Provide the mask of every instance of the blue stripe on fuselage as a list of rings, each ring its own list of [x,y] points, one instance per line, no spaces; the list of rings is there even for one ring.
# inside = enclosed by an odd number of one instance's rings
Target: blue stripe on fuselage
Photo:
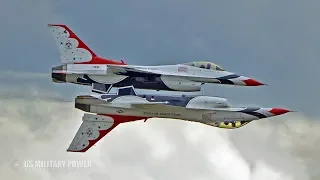
[[[219,80],[221,84],[225,84],[234,85],[234,81],[233,83],[230,79],[234,79],[239,77],[241,76],[234,74],[230,74],[232,75],[222,76],[224,77],[215,78]]]

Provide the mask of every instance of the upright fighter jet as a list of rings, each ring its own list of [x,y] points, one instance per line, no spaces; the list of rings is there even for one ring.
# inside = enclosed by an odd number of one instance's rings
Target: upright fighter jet
[[[120,87],[133,85],[135,88],[144,89],[193,92],[196,91],[201,91],[201,86],[205,83],[213,83],[240,86],[260,86],[265,84],[253,79],[231,72],[225,70],[221,67],[211,62],[199,61],[170,65],[150,66],[128,65],[122,61],[117,61],[97,56],[80,38],[65,25],[57,24],[49,24],[48,26],[53,35],[59,49],[61,61],[62,65],[52,68],[52,78],[53,82],[66,83],[70,83],[93,86],[92,91],[98,93],[107,93],[113,87]]]

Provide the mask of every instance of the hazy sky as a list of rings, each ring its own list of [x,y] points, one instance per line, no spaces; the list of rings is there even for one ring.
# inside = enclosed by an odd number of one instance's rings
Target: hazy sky
[[[261,1],[243,0],[207,1],[175,0],[149,1],[143,0],[77,1],[37,0],[22,1],[14,0],[1,0],[0,5],[0,46],[1,52],[0,71],[1,99],[11,107],[4,105],[0,126],[2,128],[10,123],[5,129],[19,127],[26,129],[15,130],[14,139],[0,138],[3,143],[11,143],[4,151],[8,153],[5,161],[16,155],[33,158],[43,151],[50,149],[53,153],[48,153],[46,157],[80,157],[97,160],[101,149],[90,151],[87,155],[65,155],[65,151],[81,122],[81,112],[73,109],[73,104],[53,103],[52,99],[73,100],[75,95],[90,90],[73,85],[63,85],[51,83],[50,71],[52,66],[59,65],[59,52],[47,27],[48,23],[65,23],[92,49],[101,56],[119,60],[123,59],[127,64],[145,65],[173,64],[201,60],[207,60],[219,64],[227,70],[251,77],[269,85],[265,87],[229,87],[218,85],[205,85],[203,94],[223,96],[236,105],[255,105],[269,107],[283,107],[299,111],[303,116],[291,118],[287,117],[282,121],[297,119],[310,123],[307,119],[318,120],[320,109],[319,97],[318,68],[320,64],[320,22],[320,1],[278,0]],[[246,147],[257,148],[253,145],[260,141],[246,142],[246,138],[253,133],[263,133],[256,138],[268,137],[269,141],[283,138],[288,141],[283,135],[272,137],[258,125],[250,125],[245,129],[230,133],[201,125],[192,128],[190,124],[171,122],[161,122],[148,125],[141,123],[143,127],[136,124],[115,132],[112,139],[105,140],[99,145],[103,146],[101,154],[108,163],[102,168],[110,168],[114,162],[114,170],[120,172],[126,162],[131,165],[123,169],[129,172],[147,172],[150,179],[196,178],[212,179],[219,169],[212,170],[213,165],[207,162],[207,154],[202,157],[202,153],[209,152],[213,147],[224,147],[219,141],[226,137],[230,139],[226,144],[232,144],[243,154],[241,158],[248,162],[283,157],[284,167],[292,163],[283,156],[289,152],[281,146],[261,140],[258,152],[248,151]],[[152,141],[158,141],[159,136],[169,138],[176,158],[159,164],[148,164],[148,156],[140,158],[145,162],[136,167],[135,153],[140,152],[142,156],[146,150],[140,147],[152,148],[156,143],[146,143]],[[201,143],[206,144],[210,147],[191,144],[191,140],[183,136],[184,130],[193,135],[197,128],[201,133]],[[49,124],[59,127],[59,132],[66,132],[57,121],[67,122],[75,130],[58,136],[51,132]],[[46,135],[61,149],[53,150],[49,142],[43,142],[37,138],[45,132],[44,127],[50,132]],[[38,149],[37,153],[27,155],[15,149],[21,140],[27,149]],[[131,137],[126,133],[137,133],[134,146],[126,141]],[[279,125],[268,121],[259,123],[275,129]],[[21,139],[21,132],[30,133],[30,141]],[[161,134],[152,134],[153,139],[144,139],[154,129]],[[308,136],[316,142],[318,136],[313,134]],[[283,151],[283,153],[275,153],[263,154],[270,151]],[[146,132],[138,134],[137,127]],[[110,179],[118,178],[115,174],[111,174]],[[275,159],[273,165],[282,165]],[[205,135],[217,136],[212,140]],[[114,144],[111,151],[108,143]],[[278,148],[269,148],[270,143]],[[133,152],[124,152],[133,147]],[[28,98],[33,99],[30,107]],[[66,108],[60,112],[60,105]],[[48,178],[56,176],[49,173]],[[67,178],[64,173],[60,179]],[[190,149],[184,153],[186,146]],[[110,151],[117,153],[108,155]],[[314,152],[320,148],[314,147]],[[52,155],[59,150],[58,155]],[[31,110],[24,110],[25,106]],[[302,132],[309,132],[305,128]],[[293,166],[301,170],[300,166]],[[136,175],[137,179],[143,175]],[[61,145],[58,141],[64,141]],[[99,173],[103,170],[95,170]],[[182,171],[187,174],[181,175]],[[197,176],[202,173],[203,177]]]

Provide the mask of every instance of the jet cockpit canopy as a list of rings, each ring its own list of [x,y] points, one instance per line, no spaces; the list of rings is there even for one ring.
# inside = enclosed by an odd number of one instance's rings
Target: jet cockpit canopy
[[[184,63],[184,65],[193,66],[205,69],[210,69],[220,71],[225,71],[222,67],[218,66],[218,65],[211,62],[205,61],[194,61],[196,62],[192,62]]]

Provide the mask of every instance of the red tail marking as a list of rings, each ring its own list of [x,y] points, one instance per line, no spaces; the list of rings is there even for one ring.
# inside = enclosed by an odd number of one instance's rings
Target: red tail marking
[[[114,123],[109,129],[103,130],[99,130],[99,137],[97,139],[93,140],[87,140],[89,141],[89,145],[85,148],[83,150],[77,151],[67,150],[70,152],[85,152],[90,148],[101,139],[112,130],[119,124]]]
[[[119,62],[114,60],[98,57],[82,40],[78,38],[74,32],[67,26],[62,24],[47,24],[50,26],[56,26],[61,27],[65,29],[69,32],[70,35],[69,38],[73,38],[77,40],[79,43],[77,47],[78,48],[82,48],[87,50],[91,53],[92,57],[92,59],[91,60],[87,62],[75,63],[73,64],[111,64],[122,65],[126,65],[123,61]]]
[[[94,58],[97,55],[85,44],[84,44],[82,40],[78,38],[74,32],[67,26],[62,24],[49,24],[49,26],[56,26],[61,27],[67,30],[68,31],[70,35],[69,38],[73,38],[77,40],[79,43],[77,47],[78,48],[82,48],[87,50],[91,53]]]

